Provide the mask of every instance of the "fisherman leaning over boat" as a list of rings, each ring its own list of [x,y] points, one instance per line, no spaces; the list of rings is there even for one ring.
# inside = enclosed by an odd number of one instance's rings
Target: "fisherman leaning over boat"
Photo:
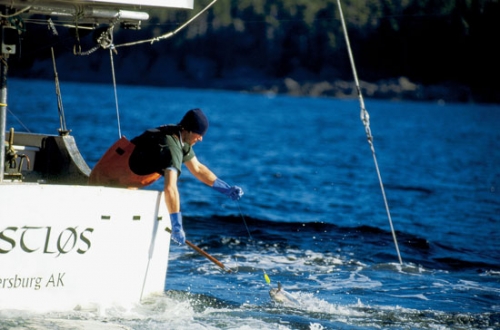
[[[169,211],[172,224],[172,239],[180,244],[185,244],[185,235],[182,224],[182,214],[180,210],[180,198],[177,186],[178,178],[181,173],[182,162],[197,179],[234,200],[239,200],[243,194],[243,190],[237,186],[231,186],[219,178],[206,166],[198,160],[192,147],[198,142],[201,142],[209,126],[208,119],[201,109],[193,109],[188,111],[178,125],[166,125],[151,129],[134,138],[130,142],[123,137],[112,146],[95,166],[90,177],[90,184],[102,184],[127,187],[142,187],[156,181],[160,176],[164,176],[164,189],[165,201]]]

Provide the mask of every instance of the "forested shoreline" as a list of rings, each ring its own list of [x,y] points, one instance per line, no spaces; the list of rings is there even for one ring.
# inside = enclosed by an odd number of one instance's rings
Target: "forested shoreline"
[[[352,73],[340,20],[337,1],[284,0],[278,1],[248,0],[235,1],[219,0],[209,11],[171,38],[151,44],[119,48],[114,60],[118,83],[185,87],[216,88],[301,95],[342,97],[355,95]],[[497,46],[500,29],[500,0],[416,0],[396,1],[374,0],[345,0],[342,5],[362,90],[369,97],[402,99],[500,103],[499,83],[500,65],[500,51]],[[23,37],[23,56],[11,62],[14,76],[48,78],[54,75],[48,45],[55,45],[60,79],[108,82],[110,78],[109,51],[102,49],[88,56],[72,56],[75,46],[85,49],[93,47],[92,35],[85,36],[81,31],[77,42],[73,35],[60,33],[58,38],[36,39],[27,32]],[[117,29],[114,34],[114,43],[151,38],[174,30],[194,14],[190,11],[150,11],[152,18],[137,31]],[[196,2],[196,12],[209,2]]]

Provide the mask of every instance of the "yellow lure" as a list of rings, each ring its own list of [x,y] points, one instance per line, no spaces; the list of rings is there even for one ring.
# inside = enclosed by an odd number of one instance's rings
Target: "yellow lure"
[[[264,272],[264,278],[267,284],[270,284],[271,281],[269,277],[265,271]]]

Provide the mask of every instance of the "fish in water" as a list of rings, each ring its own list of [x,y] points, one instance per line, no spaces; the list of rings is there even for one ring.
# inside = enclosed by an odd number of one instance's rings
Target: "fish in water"
[[[298,306],[299,302],[287,292],[283,289],[281,284],[282,283],[278,282],[278,288],[274,288],[269,291],[269,294],[272,299],[276,302],[281,303],[285,305],[292,306]]]

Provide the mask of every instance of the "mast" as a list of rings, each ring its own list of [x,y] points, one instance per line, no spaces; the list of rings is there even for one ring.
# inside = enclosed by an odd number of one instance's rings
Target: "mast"
[[[5,149],[6,145],[5,141],[6,135],[7,101],[7,72],[8,68],[7,63],[8,54],[6,54],[7,47],[4,47],[5,37],[4,32],[4,28],[6,28],[6,23],[5,19],[1,18],[0,25],[1,50],[0,59],[0,183],[4,182],[5,157],[6,151]],[[2,5],[1,12],[6,14],[6,9]]]
[[[6,18],[9,14],[7,6],[0,6],[0,13],[3,15],[0,18],[0,184],[4,181],[5,168],[7,119],[7,84],[8,62],[9,55],[16,53],[16,49],[19,38],[19,35],[17,29],[11,26],[9,22]]]

